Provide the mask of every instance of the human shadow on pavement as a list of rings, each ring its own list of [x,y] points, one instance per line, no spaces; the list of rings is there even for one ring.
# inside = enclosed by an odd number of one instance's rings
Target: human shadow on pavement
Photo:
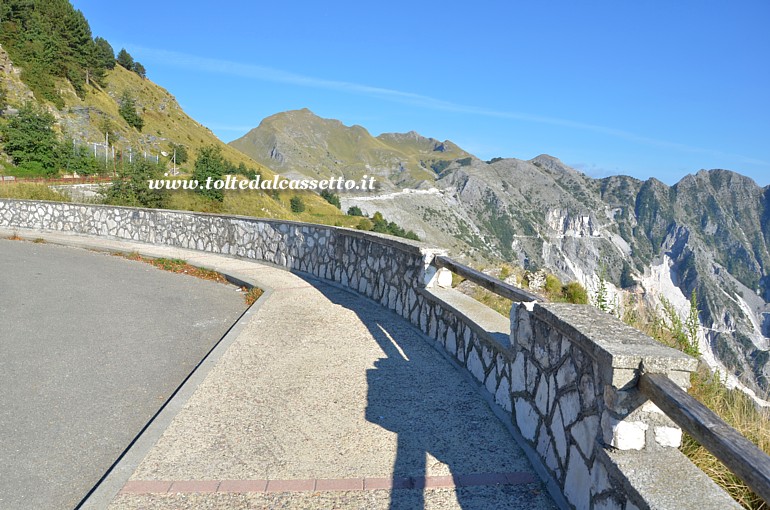
[[[455,482],[483,473],[505,473],[531,469],[523,454],[515,445],[507,432],[475,390],[446,359],[431,346],[417,329],[401,317],[365,298],[311,279],[305,278],[332,302],[356,313],[384,354],[366,374],[368,388],[366,414],[367,420],[397,434],[397,451],[392,474],[394,485],[390,502],[390,509],[423,509],[425,504],[423,489],[426,476],[447,476],[446,467],[434,466],[438,462],[446,464]],[[523,485],[498,487],[498,497],[505,497],[506,508],[522,508],[541,507],[531,497],[540,493],[539,487]],[[464,510],[484,508],[479,491],[457,488],[456,493],[457,501]],[[522,506],[516,505],[516,501],[530,501]]]

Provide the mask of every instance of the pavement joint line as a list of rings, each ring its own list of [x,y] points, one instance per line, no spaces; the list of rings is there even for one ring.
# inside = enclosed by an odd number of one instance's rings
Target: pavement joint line
[[[481,486],[521,485],[539,483],[539,479],[529,472],[510,472],[508,473],[483,473],[464,475],[456,475],[379,478],[373,477],[338,479],[238,480],[128,480],[118,494],[143,495],[177,493],[238,493],[315,492],[369,491],[373,490],[458,488]]]

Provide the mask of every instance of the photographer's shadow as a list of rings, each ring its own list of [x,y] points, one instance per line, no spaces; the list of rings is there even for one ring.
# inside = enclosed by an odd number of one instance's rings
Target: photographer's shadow
[[[397,450],[392,472],[393,486],[390,503],[390,509],[424,509],[424,477],[451,474],[456,481],[459,476],[511,470],[515,453],[494,440],[495,435],[484,433],[498,425],[486,404],[475,391],[440,354],[433,349],[413,326],[392,312],[350,293],[315,281],[308,280],[331,301],[356,313],[386,356],[374,362],[375,367],[367,370],[367,420],[397,434]],[[471,508],[470,491],[457,489],[456,496],[461,508]],[[428,465],[429,455],[450,469],[442,466]]]

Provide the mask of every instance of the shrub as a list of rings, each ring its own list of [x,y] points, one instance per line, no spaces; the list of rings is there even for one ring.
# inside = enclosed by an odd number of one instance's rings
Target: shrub
[[[297,196],[293,196],[290,201],[290,205],[292,212],[296,213],[300,213],[305,211],[305,206],[304,202],[301,197]]]
[[[359,230],[367,231],[371,231],[372,230],[374,226],[371,220],[367,218],[363,217],[359,222],[356,227]]]
[[[329,203],[333,205],[338,209],[341,209],[341,205],[339,195],[336,194],[328,190],[322,190],[319,195]]]
[[[555,275],[551,274],[547,274],[544,288],[548,295],[554,297],[562,295],[562,282]]]
[[[562,287],[562,295],[568,302],[576,304],[588,304],[588,294],[586,289],[578,281],[572,281]]]

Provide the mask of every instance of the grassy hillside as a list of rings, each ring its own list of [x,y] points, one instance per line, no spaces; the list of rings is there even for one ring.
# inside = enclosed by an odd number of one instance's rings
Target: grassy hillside
[[[268,179],[273,178],[274,172],[221,141],[208,129],[188,116],[169,92],[135,73],[118,66],[105,72],[101,86],[93,81],[80,96],[68,80],[56,78],[56,89],[63,107],[59,108],[49,101],[38,101],[34,94],[21,79],[22,70],[14,66],[5,52],[0,49],[0,59],[6,68],[16,71],[0,75],[8,106],[17,108],[27,101],[34,101],[55,117],[54,129],[61,140],[73,139],[75,144],[93,149],[93,143],[104,143],[106,130],[109,134],[110,152],[114,148],[118,157],[110,163],[110,169],[120,170],[122,161],[127,160],[130,149],[134,158],[143,156],[145,152],[151,157],[157,156],[161,163],[171,166],[171,144],[183,145],[190,156],[187,162],[178,166],[183,173],[190,172],[201,147],[214,146],[221,148],[223,157],[236,167],[241,164]],[[339,210],[314,193],[301,193],[306,210],[299,215],[291,210],[289,202],[296,193],[284,192],[271,196],[262,192],[227,193],[224,204],[210,204],[198,195],[172,192],[170,205],[174,208],[288,219],[299,219],[331,224],[355,224],[355,219],[347,220]],[[134,100],[137,112],[145,123],[140,131],[131,127],[119,113],[120,103],[126,94]],[[22,186],[10,188],[6,185],[1,195],[19,197],[42,198],[41,191]],[[23,175],[6,157],[0,160],[0,174]],[[103,156],[103,148],[99,147],[100,161]],[[66,168],[59,168],[60,175],[66,173]]]
[[[404,134],[384,134],[374,138],[365,128],[357,125],[346,126],[337,120],[320,118],[307,109],[278,113],[265,119],[259,126],[230,144],[259,162],[284,173],[319,178],[342,176],[351,179],[359,179],[364,175],[375,176],[383,187],[414,186],[422,182],[432,182],[436,176],[435,163],[470,156],[464,151],[449,141],[441,142],[412,132]]]

